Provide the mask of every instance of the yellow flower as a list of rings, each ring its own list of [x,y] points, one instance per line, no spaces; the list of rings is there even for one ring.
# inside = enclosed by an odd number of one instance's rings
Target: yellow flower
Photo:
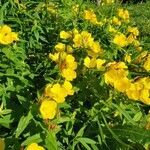
[[[142,49],[142,47],[138,46],[140,47],[136,47],[137,52],[138,51],[141,51]]]
[[[62,71],[62,75],[66,80],[71,81],[77,77],[77,76],[75,71],[69,68],[67,69],[63,69]]]
[[[96,15],[92,9],[90,10],[84,10],[84,18],[94,24],[99,24],[97,20],[97,19]]]
[[[45,119],[53,119],[54,118],[56,114],[57,104],[55,101],[47,99],[44,99],[41,104],[40,108],[40,112],[44,120]]]
[[[135,38],[133,35],[134,34],[130,34],[127,38],[127,42],[130,44],[134,42]]]
[[[92,45],[93,44],[93,40],[94,40],[91,35],[92,34],[86,31],[82,31],[81,34],[82,39],[82,43],[84,46],[86,48]]]
[[[73,46],[78,48],[81,47],[88,48],[92,46],[94,42],[94,40],[91,35],[92,34],[86,31],[82,31],[81,34],[77,33],[78,34],[75,34],[73,39],[74,45]]]
[[[125,35],[123,34],[119,34],[115,35],[115,36],[113,40],[113,43],[117,44],[118,46],[123,47],[127,46],[128,42],[127,44],[127,39]]]
[[[134,46],[136,47],[140,46],[140,42],[138,40],[134,40],[133,43]]]
[[[73,95],[74,93],[74,91],[72,85],[69,81],[65,80],[64,84],[62,85],[65,90],[66,90],[68,96],[69,95]]]
[[[56,62],[58,61],[59,57],[59,53],[55,53],[53,54],[49,53],[49,58]]]
[[[102,59],[98,59],[96,60],[97,68],[98,70],[102,69],[103,65],[103,64],[107,61]]]
[[[75,27],[72,31],[73,36],[76,36],[74,35],[79,34],[79,32]]]
[[[150,71],[150,53],[147,57],[146,61],[145,61],[143,66],[146,71]]]
[[[78,48],[82,46],[82,38],[81,34],[75,34],[74,39],[73,38],[74,45],[73,46]]]
[[[137,100],[139,99],[139,94],[140,96],[139,90],[137,90],[137,88],[136,84],[133,84],[133,83],[129,86],[131,87],[127,89],[126,92],[127,95],[130,99]]]
[[[18,39],[18,34],[14,32],[11,32],[11,28],[9,26],[5,25],[1,27],[0,28],[0,44],[2,44],[6,45],[12,43],[13,41],[17,41]]]
[[[52,98],[51,87],[52,89],[52,83],[51,85],[50,83],[46,85],[44,95],[45,93],[45,96]]]
[[[37,143],[34,143],[30,144],[27,148],[27,150],[45,150],[41,145],[40,147]]]
[[[60,52],[65,51],[65,46],[66,48],[65,44],[61,43],[59,43],[56,45],[55,46],[56,51]]]
[[[109,64],[108,63],[109,67],[108,71],[106,71],[106,73],[104,75],[105,82],[106,84],[110,84],[110,85],[114,86],[115,82],[116,81],[127,77],[128,73],[128,70],[124,70],[128,68],[127,67],[124,62],[117,62],[119,63],[114,62]]]
[[[109,33],[110,32],[116,33],[118,31],[110,25],[108,29]]]
[[[75,59],[72,55],[68,54],[65,59],[65,61],[66,65],[65,63],[66,68],[73,69],[71,70],[76,70],[77,66],[77,62],[76,64]]]
[[[116,17],[114,16],[112,20],[112,23],[119,26],[121,25],[121,21]]]
[[[131,84],[130,80],[126,77],[122,78],[121,78],[115,81],[114,82],[114,88],[121,92],[125,92],[130,86]]]
[[[10,27],[6,25],[5,25],[1,27],[0,28],[0,32],[3,33],[8,34],[12,32]]]
[[[65,100],[65,96],[66,98],[67,94],[65,90],[60,84],[57,83],[52,86],[50,92],[52,93],[50,93],[52,98],[58,103],[63,103]]]
[[[0,150],[5,150],[5,144],[4,139],[0,138]]]
[[[128,54],[126,54],[124,58],[125,62],[126,62],[130,63],[131,61],[131,56]]]
[[[134,36],[138,36],[139,34],[139,29],[138,31],[137,27],[130,27],[129,25],[128,30],[128,32],[132,33]]]
[[[128,21],[129,19],[129,14],[128,10],[120,9],[118,9],[118,16],[123,19]]]
[[[94,68],[96,65],[96,58],[92,58],[91,60],[88,56],[84,59],[84,65],[88,68]]]
[[[99,42],[96,41],[96,42],[91,41],[90,50],[96,54],[93,54],[93,56],[94,56],[98,54],[102,54],[103,50],[100,45]]]
[[[73,52],[73,48],[69,45],[67,45],[66,49],[67,53],[72,53]]]
[[[148,100],[150,95],[150,91],[147,89],[143,88],[140,92],[140,95],[139,99],[144,102],[145,101],[147,101]],[[146,103],[150,104],[150,100],[149,102]]]
[[[60,34],[60,38],[65,39],[71,38],[72,36],[69,32],[61,31]]]
[[[141,78],[135,81],[131,84],[130,89],[129,87],[126,91],[127,96],[132,99],[134,100],[138,100],[143,102],[144,103],[149,105],[150,103],[150,78],[148,77],[143,77],[145,78]]]

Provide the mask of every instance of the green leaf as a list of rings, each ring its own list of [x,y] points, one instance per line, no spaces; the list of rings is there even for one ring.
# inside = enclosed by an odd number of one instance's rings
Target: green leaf
[[[88,150],[92,150],[91,149],[85,141],[84,138],[80,138],[76,139]]]
[[[33,117],[31,113],[31,112],[30,110],[27,116],[22,116],[18,124],[18,126],[16,130],[16,137],[17,139],[20,135],[25,129],[28,125],[30,121]]]
[[[89,138],[83,137],[79,137],[81,138],[77,138],[76,140],[81,141],[83,141],[88,144],[95,144],[97,143],[93,140]]]
[[[139,111],[133,118],[134,121],[137,122],[141,119],[142,115],[142,112]]]
[[[136,125],[136,123],[130,115],[124,110],[119,106],[115,105],[117,104],[112,103],[113,106],[118,109],[119,112],[124,115],[124,116],[128,121],[134,125]]]
[[[5,126],[3,127],[9,128],[10,127],[10,123],[14,122],[13,121],[13,118],[12,120],[11,115],[7,115],[1,118],[0,119],[0,125]]]
[[[86,127],[87,126],[83,126],[78,132],[76,135],[76,137],[82,137],[84,132],[84,130]]]
[[[21,145],[23,146],[28,145],[35,142],[35,143],[39,143],[43,141],[42,140],[40,134],[36,134],[32,136],[27,138]]]
[[[4,4],[3,4],[0,10],[0,26],[3,22],[4,16],[4,10],[8,10],[5,8],[7,7],[9,3],[7,2]]]
[[[47,136],[45,140],[46,146],[48,150],[58,150],[57,145],[56,137],[54,133],[50,131],[50,132],[47,133]]]
[[[129,139],[134,142],[136,143],[145,144],[149,142],[150,142],[150,130],[148,130],[134,126],[117,126],[116,128],[112,128],[112,131],[120,138],[125,138]]]

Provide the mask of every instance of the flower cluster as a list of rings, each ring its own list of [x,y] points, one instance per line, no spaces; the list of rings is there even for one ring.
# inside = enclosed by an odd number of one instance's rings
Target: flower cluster
[[[124,62],[113,62],[111,63],[108,64],[109,67],[107,68],[109,68],[104,75],[105,80],[106,84],[109,84],[119,91],[121,92],[125,92],[127,88],[128,89],[130,86],[130,81],[127,77],[129,72],[128,73],[127,67]]]
[[[75,60],[75,58],[72,53],[73,53],[73,48],[69,45],[63,43],[59,43],[55,45],[55,53],[51,53],[49,54],[49,58],[55,62],[58,66],[60,73],[63,78],[62,84],[58,83],[52,84],[47,84],[47,85],[44,92],[41,105],[40,107],[40,111],[43,118],[44,119],[53,119],[55,116],[57,112],[58,104],[64,102],[66,97],[69,95],[73,95],[74,93],[73,87],[70,81],[73,81],[77,76],[76,71],[77,67],[77,63]],[[60,38],[65,40],[69,39],[73,37],[73,32],[60,31]]]
[[[143,77],[145,78],[140,78],[132,82],[131,82],[130,86],[126,91],[127,96],[131,99],[135,100],[139,100],[143,102],[144,103],[149,105],[150,103],[150,78],[148,77]]]
[[[133,81],[128,78],[129,71],[126,69],[128,69],[124,62],[113,62],[108,64],[109,68],[104,75],[104,77],[106,84],[110,84],[112,86],[117,90],[121,92],[126,94],[130,99],[137,100],[141,101],[146,104],[150,104],[150,78],[148,77],[140,78],[134,81],[133,79]]]
[[[129,14],[128,10],[124,9],[120,8],[122,9],[118,9],[118,16],[121,20],[122,18],[122,21],[127,22],[129,22]]]
[[[55,116],[57,112],[57,106],[59,103],[63,103],[64,102],[66,97],[69,95],[73,95],[74,93],[74,91],[72,85],[69,81],[65,80],[63,84],[62,85],[58,83],[51,85],[53,84],[47,84],[47,85],[44,92],[44,97],[42,98],[42,102],[40,107],[40,111],[43,118],[44,119],[53,119]]]
[[[123,23],[129,23],[129,14],[128,10],[120,9],[118,9],[118,11],[117,16],[112,16],[114,17],[110,20],[110,24],[108,30],[109,32],[113,33],[114,37],[113,38],[113,43],[114,43],[119,46],[121,47],[125,47],[131,44],[138,50],[140,50],[141,49],[139,41],[137,39],[138,34],[139,36],[139,32],[137,28],[138,27],[133,27],[129,26],[127,27],[126,32],[125,34],[117,30],[118,28],[116,30],[116,26],[120,26],[125,24]],[[115,27],[112,26],[114,25]]]
[[[93,24],[98,25],[102,25],[102,22],[100,22],[97,20],[97,16],[96,15],[92,9],[88,10],[84,10],[84,19],[92,23]]]
[[[18,34],[14,32],[12,32],[11,28],[9,26],[5,25],[1,26],[0,27],[0,44],[1,44],[5,45],[10,44],[15,41],[20,40],[18,38]]]
[[[45,150],[41,145],[40,147],[37,143],[34,143],[30,144],[27,148],[27,150]]]

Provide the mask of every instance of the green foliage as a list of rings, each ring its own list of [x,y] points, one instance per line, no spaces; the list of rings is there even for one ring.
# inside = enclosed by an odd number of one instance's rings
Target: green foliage
[[[32,143],[38,143],[48,150],[98,150],[135,149],[139,146],[143,149],[145,145],[150,143],[150,132],[144,128],[149,129],[150,123],[148,111],[150,107],[138,102],[131,101],[121,93],[115,91],[109,86],[105,84],[102,73],[100,72],[85,69],[80,72],[80,67],[78,70],[78,79],[73,82],[75,92],[74,96],[69,96],[65,103],[59,105],[60,113],[55,119],[48,122],[42,118],[39,112],[40,99],[43,91],[46,84],[56,82],[57,79],[58,69],[48,57],[48,54],[53,51],[55,44],[60,41],[59,34],[62,30],[68,31],[76,28],[89,31],[97,41],[103,43],[103,47],[107,52],[103,55],[111,61],[120,59],[122,54],[119,48],[109,42],[110,36],[106,31],[106,27],[98,28],[82,19],[82,13],[76,16],[70,11],[75,4],[79,4],[79,8],[81,11],[88,7],[95,8],[98,18],[103,19],[114,15],[118,5],[106,6],[99,6],[80,0],[75,1],[71,0],[43,1],[25,0],[21,1],[13,0],[4,0],[0,2],[0,25],[6,24],[10,26],[14,32],[18,32],[20,40],[9,45],[0,45],[0,121],[0,137],[5,139],[6,150],[10,149],[15,150],[24,149]],[[149,49],[148,41],[150,28],[148,23],[146,23],[150,16],[146,9],[149,3],[138,6],[128,6],[131,12],[134,20],[141,30],[141,37],[143,41],[143,47]],[[56,12],[49,12],[47,8],[51,3],[56,5]],[[79,61],[85,54],[77,51],[76,57]],[[144,13],[145,19],[140,13]],[[83,64],[83,59],[79,63]],[[134,53],[132,47],[130,50]],[[134,9],[137,7],[138,11]]]

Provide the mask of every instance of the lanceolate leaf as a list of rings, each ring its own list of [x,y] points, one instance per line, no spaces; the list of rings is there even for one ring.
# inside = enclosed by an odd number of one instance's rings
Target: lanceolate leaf
[[[111,128],[111,130],[119,137],[117,138],[123,139],[127,139],[133,142],[142,144],[149,143],[150,141],[150,130],[148,130],[134,126],[118,126],[114,128]],[[110,137],[110,133],[108,131],[107,133],[105,129],[102,131],[106,132],[104,133],[107,134],[108,137]]]
[[[27,116],[22,116],[19,122],[18,126],[16,130],[16,137],[17,139],[20,135],[28,125],[33,116],[32,115],[30,110]]]

